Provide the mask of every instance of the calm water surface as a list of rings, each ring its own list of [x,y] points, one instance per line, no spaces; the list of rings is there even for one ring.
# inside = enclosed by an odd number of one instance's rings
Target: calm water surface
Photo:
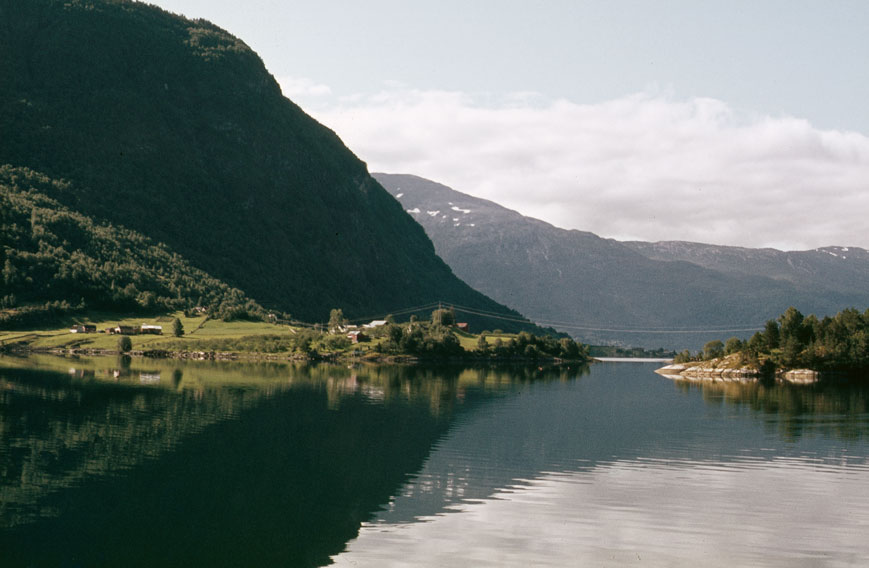
[[[865,566],[869,564],[869,397],[866,388],[842,386],[802,387],[675,383],[654,374],[655,363],[597,363],[589,369],[492,370],[230,364],[35,358],[0,360],[0,566],[699,566]]]

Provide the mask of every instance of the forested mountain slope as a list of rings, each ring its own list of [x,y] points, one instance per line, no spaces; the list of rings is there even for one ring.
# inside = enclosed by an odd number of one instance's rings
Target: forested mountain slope
[[[93,222],[120,225],[167,246],[190,264],[250,296],[262,305],[287,312],[300,319],[324,320],[332,307],[341,307],[349,317],[361,317],[440,300],[503,313],[508,310],[462,283],[437,256],[426,234],[331,131],[316,122],[285,97],[257,55],[245,43],[206,21],[186,19],[147,5],[124,0],[0,0],[0,164],[31,170],[61,183],[42,185],[45,196]]]
[[[69,186],[28,170],[0,166],[0,328],[20,327],[53,320],[66,314],[95,310],[125,312],[138,311],[147,312],[180,310],[198,306],[209,309],[211,315],[227,319],[266,317],[265,310],[238,290],[192,266],[177,253],[137,232],[95,221],[71,210],[44,194],[59,191],[70,191]]]
[[[663,252],[653,255],[637,243],[622,243],[577,230],[564,230],[507,209],[492,202],[468,196],[437,183],[414,176],[376,173],[375,177],[427,231],[441,257],[468,283],[501,302],[509,303],[538,322],[561,322],[555,327],[589,342],[617,341],[635,345],[676,348],[695,347],[722,336],[723,331],[758,326],[793,305],[807,313],[832,314],[848,306],[869,304],[869,277],[858,269],[845,273],[823,274],[831,265],[819,265],[819,272],[811,279],[802,278],[800,270],[790,270],[788,278],[762,264],[749,267],[751,256],[729,264],[702,263],[688,255],[664,257]],[[708,333],[672,333],[676,329],[708,330]],[[826,280],[850,285],[820,286]],[[837,260],[826,252],[808,254]],[[751,335],[751,331],[731,333],[727,335]]]

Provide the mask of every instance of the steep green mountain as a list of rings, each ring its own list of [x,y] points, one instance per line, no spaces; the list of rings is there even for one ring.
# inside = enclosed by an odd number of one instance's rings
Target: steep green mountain
[[[707,341],[733,335],[749,337],[753,331],[728,331],[756,327],[793,305],[803,311],[822,315],[833,314],[847,306],[869,306],[869,264],[865,253],[855,249],[848,252],[830,250],[787,253],[691,244],[696,255],[667,253],[666,247],[639,243],[622,243],[577,230],[564,230],[416,176],[375,173],[375,177],[427,231],[441,257],[468,283],[499,301],[511,304],[537,322],[546,322],[589,343],[616,341],[626,344],[678,349],[699,347]],[[696,258],[704,249],[709,257],[704,263]]]
[[[257,55],[239,39],[203,20],[192,21],[151,6],[126,0],[0,0],[0,164],[27,168],[64,183],[43,186],[44,196],[95,222],[123,226],[166,245],[193,266],[241,290],[263,306],[288,312],[299,319],[324,320],[332,307],[341,307],[350,318],[379,314],[442,300],[483,310],[516,314],[468,287],[436,255],[428,236],[374,179],[334,133],[316,122],[285,97]]]

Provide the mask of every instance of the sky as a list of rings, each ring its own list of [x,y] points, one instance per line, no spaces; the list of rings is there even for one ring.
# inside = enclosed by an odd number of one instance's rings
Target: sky
[[[416,174],[568,229],[578,229],[621,240],[684,240],[728,245],[799,250],[831,245],[869,247],[869,0],[640,1],[610,0],[495,0],[420,2],[402,1],[152,0],[153,4],[188,17],[207,19],[238,36],[259,54],[288,97],[335,132],[372,172]]]

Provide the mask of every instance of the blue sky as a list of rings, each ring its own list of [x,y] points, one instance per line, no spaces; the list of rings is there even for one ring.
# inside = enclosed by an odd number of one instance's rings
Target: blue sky
[[[826,245],[869,246],[869,223],[854,212],[869,210],[869,1],[733,1],[723,2],[669,1],[492,1],[428,3],[386,0],[362,2],[304,2],[200,0],[159,0],[153,3],[176,13],[208,19],[235,34],[257,51],[290,98],[334,130],[375,171],[418,174],[564,227],[590,230],[607,237],[650,240],[676,239],[779,248],[809,248]],[[744,201],[755,201],[747,216]]]

